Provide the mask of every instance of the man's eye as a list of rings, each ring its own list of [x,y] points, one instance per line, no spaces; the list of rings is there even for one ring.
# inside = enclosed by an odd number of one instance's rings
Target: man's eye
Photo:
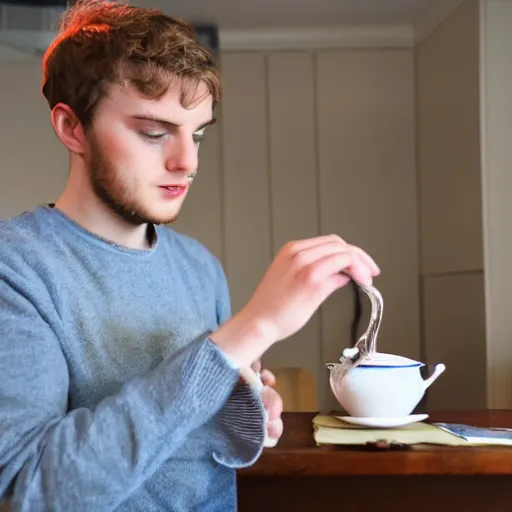
[[[146,138],[152,140],[158,140],[162,138],[166,135],[165,133],[157,132],[141,132],[141,135]]]

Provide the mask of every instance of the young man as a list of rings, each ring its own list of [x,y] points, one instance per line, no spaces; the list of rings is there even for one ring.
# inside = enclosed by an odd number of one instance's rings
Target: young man
[[[236,509],[235,469],[252,463],[260,456],[266,431],[272,438],[281,435],[279,396],[271,389],[261,396],[240,378],[241,370],[255,364],[269,347],[299,330],[329,295],[352,279],[367,283],[380,272],[370,256],[333,235],[289,243],[280,251],[247,306],[231,318],[226,278],[218,261],[199,243],[164,226],[176,219],[198,166],[198,148],[220,96],[219,77],[211,57],[197,44],[190,26],[157,12],[106,2],[89,0],[67,10],[59,35],[43,59],[43,93],[50,105],[52,128],[71,156],[68,184],[55,204],[41,206],[0,224],[0,496],[7,497],[16,511],[230,511]]]

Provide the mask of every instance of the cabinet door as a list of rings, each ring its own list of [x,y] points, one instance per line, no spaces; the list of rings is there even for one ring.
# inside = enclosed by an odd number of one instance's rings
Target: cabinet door
[[[319,234],[318,160],[316,130],[314,76],[314,55],[308,52],[279,52],[268,55],[269,128],[271,202],[272,220],[272,245],[274,254],[288,241],[313,237]],[[303,328],[289,339],[271,348],[265,358],[265,363],[272,368],[301,368],[305,374],[313,377],[314,382],[319,382],[322,369],[319,313],[316,313]],[[317,400],[321,399],[321,386],[315,386],[313,393]],[[289,370],[280,373],[287,376],[303,374]],[[296,400],[294,404],[300,407],[304,404]]]
[[[374,283],[382,292],[384,300],[383,321],[378,340],[378,350],[419,358],[419,311],[416,179],[414,130],[413,57],[411,50],[366,50],[319,51],[317,66],[317,95],[319,156],[320,216],[322,233],[338,233],[349,242],[361,246],[375,258],[383,273]],[[354,313],[352,288],[348,287],[333,295],[326,303],[322,311],[323,358],[330,361],[337,361],[343,348],[351,344],[350,331]],[[364,312],[361,330],[368,324],[369,300],[363,295]]]
[[[225,240],[225,262],[232,293],[233,311],[239,310],[250,298],[271,261],[271,222],[268,135],[268,104],[266,84],[265,57],[261,53],[224,53],[221,61],[224,98],[221,104],[222,112],[222,141],[224,186],[223,196]]]

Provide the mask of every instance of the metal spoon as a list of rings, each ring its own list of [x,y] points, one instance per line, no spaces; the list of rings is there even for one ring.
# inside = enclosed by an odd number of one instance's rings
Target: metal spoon
[[[336,365],[336,373],[343,377],[346,373],[360,364],[376,351],[376,341],[382,318],[383,304],[382,294],[372,285],[368,286],[359,284],[357,285],[367,294],[370,299],[372,307],[369,324],[367,329],[357,342],[354,347],[344,349],[339,360],[340,364]],[[329,370],[334,369],[334,364],[330,363],[326,365]]]

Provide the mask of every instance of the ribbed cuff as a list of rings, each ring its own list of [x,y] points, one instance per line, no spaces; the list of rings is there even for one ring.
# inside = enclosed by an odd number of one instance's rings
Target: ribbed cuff
[[[255,394],[254,390],[247,383],[240,383],[235,388],[230,398],[215,419],[224,436],[223,453],[214,453],[214,457],[219,463],[232,468],[240,468],[250,466],[259,458],[263,449],[266,430],[264,409],[259,394]]]

